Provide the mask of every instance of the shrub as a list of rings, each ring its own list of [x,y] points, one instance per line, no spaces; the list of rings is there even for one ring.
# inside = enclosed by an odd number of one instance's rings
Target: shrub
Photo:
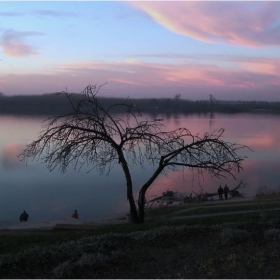
[[[256,191],[256,197],[259,198],[266,198],[271,197],[276,198],[274,197],[279,197],[280,193],[280,189],[279,188],[275,189],[273,189],[267,186],[267,185],[263,185],[259,187]]]
[[[210,226],[210,228],[216,231],[221,231],[227,229],[237,229],[243,224],[239,222],[223,222],[225,223],[217,224]]]
[[[99,265],[99,266],[103,264],[108,260],[108,256],[105,255],[100,253],[94,253],[90,254],[88,253],[84,253],[76,263],[79,266],[93,266],[97,264]]]
[[[64,262],[52,270],[51,275],[52,273],[53,278],[58,278],[63,279],[70,278],[73,270],[73,266],[71,265],[70,261],[65,261],[67,262]]]
[[[206,259],[204,258],[199,261],[198,262],[199,268],[201,273],[206,275],[211,278],[212,277],[216,274],[214,259],[213,258],[209,259]]]
[[[280,230],[278,229],[269,229],[265,231],[264,236],[266,240],[279,240],[280,238]]]
[[[184,225],[180,226],[164,226],[147,231],[143,231],[131,232],[133,233],[126,235],[130,238],[139,242],[153,242],[162,237],[168,237],[172,238],[186,236],[192,236],[190,235],[201,233],[206,231],[207,227],[200,225],[189,226],[187,225]]]
[[[224,245],[233,245],[237,244],[242,243],[249,240],[251,236],[251,234],[246,230],[230,228],[226,228],[220,232],[220,240],[223,246]]]
[[[106,255],[101,253],[84,253],[80,258],[75,264],[80,267],[88,266],[92,266],[101,267],[105,265],[112,260],[120,258],[124,256],[124,253],[120,251],[113,251],[110,255]]]

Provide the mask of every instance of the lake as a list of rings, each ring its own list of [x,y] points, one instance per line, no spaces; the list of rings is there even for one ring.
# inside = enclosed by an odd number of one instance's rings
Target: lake
[[[22,162],[17,157],[28,143],[36,139],[38,134],[42,129],[43,117],[13,116],[1,115],[0,120],[0,128],[1,132],[0,145],[0,221],[17,221],[20,213],[25,210],[29,213],[32,220],[45,219],[71,216],[74,209],[78,209],[81,218],[93,220],[119,214],[130,210],[126,197],[125,179],[120,166],[116,166],[108,175],[99,176],[99,172],[83,169],[78,173],[70,168],[64,175],[57,171],[49,172],[44,165],[36,161],[30,162],[27,166]],[[248,158],[243,163],[244,171],[236,176],[236,181],[232,178],[223,179],[211,178],[206,175],[199,180],[186,169],[179,172],[171,172],[158,178],[147,193],[148,200],[162,194],[163,191],[171,190],[188,194],[192,191],[199,192],[212,192],[217,190],[220,184],[226,184],[231,188],[238,185],[241,179],[247,183],[247,187],[239,191],[247,196],[255,196],[258,188],[265,185],[274,190],[280,188],[280,115],[256,113],[252,114],[218,114],[199,114],[187,115],[181,114],[144,116],[149,119],[159,118],[163,120],[167,130],[183,127],[187,128],[193,133],[211,132],[221,128],[225,128],[224,140],[241,144],[247,145],[254,151],[244,150]],[[154,170],[150,165],[145,168],[133,168],[132,173],[135,197],[141,186],[149,177]]]

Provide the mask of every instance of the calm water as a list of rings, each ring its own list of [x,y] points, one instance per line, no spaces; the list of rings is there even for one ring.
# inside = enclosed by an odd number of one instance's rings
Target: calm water
[[[101,176],[95,171],[88,173],[86,168],[78,173],[71,169],[63,175],[57,171],[49,172],[44,165],[39,162],[31,162],[27,166],[18,160],[17,156],[27,144],[36,138],[41,129],[41,124],[44,118],[32,117],[0,116],[0,128],[1,132],[0,149],[0,221],[7,220],[13,221],[18,219],[19,214],[25,209],[33,220],[63,217],[69,217],[74,209],[78,209],[81,217],[87,219],[96,219],[111,214],[121,213],[129,210],[126,198],[126,192],[124,176],[119,166],[115,167],[108,176]],[[148,198],[152,198],[167,190],[172,190],[187,193],[193,191],[198,192],[202,189],[206,192],[216,191],[219,185],[227,183],[230,188],[235,187],[242,178],[248,186],[240,191],[247,196],[254,196],[258,187],[266,185],[273,189],[280,187],[280,131],[279,127],[280,115],[260,114],[236,114],[232,115],[216,114],[212,117],[208,114],[187,116],[177,115],[164,115],[150,116],[146,115],[148,119],[163,118],[167,131],[179,127],[185,127],[194,133],[210,132],[216,129],[225,128],[224,140],[247,145],[255,152],[244,151],[248,157],[244,163],[244,171],[238,175],[236,182],[231,178],[220,180],[206,176],[199,181],[186,169],[182,172],[175,172],[160,176],[148,192]],[[140,187],[149,177],[154,170],[148,165],[146,169],[134,168],[132,172],[134,183],[135,195],[139,191]]]

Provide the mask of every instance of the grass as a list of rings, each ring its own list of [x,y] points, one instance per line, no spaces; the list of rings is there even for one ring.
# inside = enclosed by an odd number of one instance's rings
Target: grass
[[[0,247],[0,251],[2,254],[9,253],[15,253],[20,252],[31,246],[45,246],[55,244],[60,244],[69,241],[75,241],[83,237],[107,234],[112,232],[122,234],[128,234],[135,231],[147,231],[161,226],[165,226],[169,225],[173,226],[186,225],[193,225],[202,224],[208,226],[228,222],[257,222],[265,220],[270,220],[279,217],[279,211],[270,209],[280,207],[280,200],[278,204],[270,201],[266,203],[258,203],[250,202],[249,205],[240,205],[242,202],[237,202],[224,206],[211,205],[211,207],[207,207],[202,204],[191,205],[175,207],[164,207],[160,209],[154,210],[147,215],[148,218],[144,224],[137,225],[133,224],[124,224],[94,227],[91,227],[87,230],[74,229],[70,230],[63,230],[63,226],[61,229],[51,231],[47,230],[41,231],[29,231],[25,230],[17,231],[2,231]],[[198,217],[194,219],[182,220],[176,220],[166,219],[175,216],[183,216],[204,214],[217,213],[224,213],[228,211],[232,212],[243,210],[263,210],[258,213],[249,213],[236,215],[209,217]]]
[[[279,250],[280,228],[279,211],[269,209],[279,207],[280,202],[271,199],[264,202],[254,201],[246,201],[247,206],[243,205],[245,201],[213,204],[213,205],[200,204],[175,207],[167,207],[150,211],[146,222],[140,225],[128,224],[122,224],[106,226],[90,227],[86,230],[75,229],[67,230],[62,229],[38,231],[0,231],[0,263],[1,277],[8,278],[154,278],[280,278],[280,270],[278,266],[280,259]],[[192,213],[223,213],[228,210],[235,211],[258,209],[260,212],[244,214],[172,220],[170,217]],[[30,263],[32,269],[24,265]],[[272,262],[267,261],[273,256]]]
[[[220,206],[216,207],[214,206],[207,208],[201,207],[203,208],[196,209],[192,209],[180,212],[178,215],[188,216],[189,215],[201,215],[206,214],[221,213],[243,211],[258,210],[256,211],[263,210],[267,210],[275,208],[279,208],[280,210],[280,201],[279,203],[265,204],[266,203],[255,205],[240,205]]]
[[[217,213],[221,213],[238,211],[259,210],[264,210],[276,208],[280,208],[280,199],[274,200],[255,199],[257,200],[229,202],[231,201],[224,201],[220,203],[197,203],[184,205],[174,206],[167,206],[159,208],[153,209],[148,209],[147,214],[147,218],[152,218],[171,217],[174,215],[178,216],[199,215]]]

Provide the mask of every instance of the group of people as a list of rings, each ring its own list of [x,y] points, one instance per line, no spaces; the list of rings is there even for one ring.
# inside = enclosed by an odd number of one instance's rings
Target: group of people
[[[29,214],[27,214],[25,210],[21,213],[21,214],[19,218],[20,222],[27,222],[28,220]],[[78,219],[79,218],[78,213],[78,212],[76,209],[72,215],[72,218]]]
[[[229,189],[227,185],[225,185],[223,189],[221,186],[221,184],[218,189],[219,199],[219,200],[223,200],[223,193],[226,201],[228,198]]]

